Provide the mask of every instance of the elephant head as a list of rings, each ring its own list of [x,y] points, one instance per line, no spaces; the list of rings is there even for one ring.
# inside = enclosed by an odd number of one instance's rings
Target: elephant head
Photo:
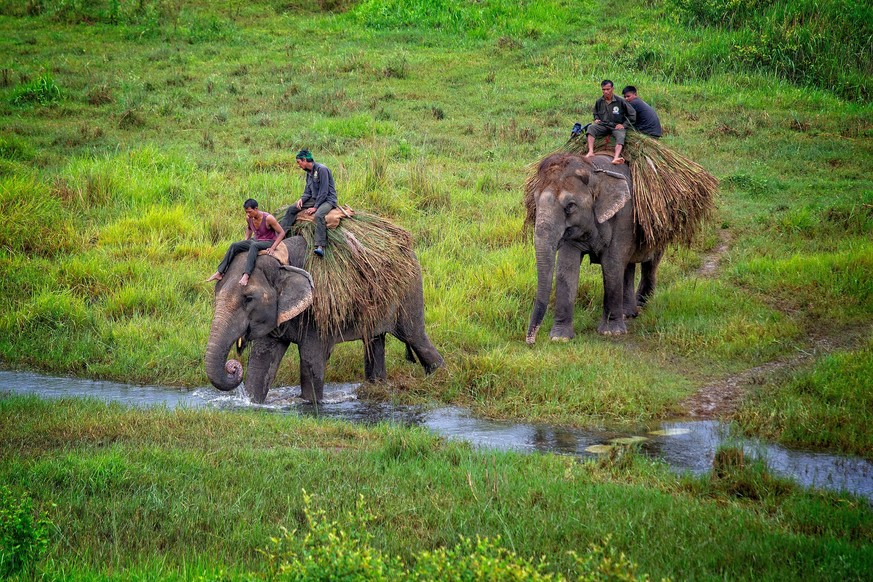
[[[552,289],[557,252],[561,243],[571,245],[597,262],[612,242],[614,217],[632,199],[627,175],[614,166],[610,169],[597,168],[598,160],[592,161],[579,155],[569,154],[555,154],[542,161],[535,176],[528,185],[528,196],[532,197],[536,208],[534,232],[538,283],[536,297],[527,336],[527,343],[532,344],[545,316]]]
[[[206,352],[206,369],[209,380],[217,388],[225,391],[235,389],[242,380],[242,364],[236,360],[225,361],[231,349],[240,339],[245,342],[265,337],[281,324],[294,318],[310,306],[313,299],[313,282],[308,272],[295,267],[281,266],[273,259],[262,258],[250,277],[247,285],[243,286],[238,283],[242,274],[244,261],[236,260],[215,287],[215,311]]]

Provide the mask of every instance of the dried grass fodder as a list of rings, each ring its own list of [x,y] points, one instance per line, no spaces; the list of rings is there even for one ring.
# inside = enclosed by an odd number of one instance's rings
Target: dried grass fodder
[[[628,132],[622,154],[629,166],[633,184],[634,220],[637,227],[638,244],[661,249],[672,243],[689,246],[703,224],[712,216],[719,181],[698,164],[665,146],[657,140],[636,132]],[[524,203],[526,210],[526,226],[534,224],[536,211],[534,193],[537,182],[535,172],[539,165],[537,161],[526,184]],[[587,142],[582,137],[568,141],[559,151],[583,156],[587,151]],[[607,145],[604,137],[595,141],[595,152],[613,155],[614,144]]]
[[[321,335],[342,337],[343,333],[359,327],[365,342],[372,336],[372,332],[388,311],[398,305],[410,286],[418,277],[417,261],[413,252],[411,234],[380,216],[357,211],[352,218],[344,218],[337,228],[328,230],[328,244],[323,258],[308,254],[304,267],[312,276],[315,289],[312,308],[304,317],[313,317]],[[314,247],[315,223],[299,221],[291,228],[305,239],[310,249]]]

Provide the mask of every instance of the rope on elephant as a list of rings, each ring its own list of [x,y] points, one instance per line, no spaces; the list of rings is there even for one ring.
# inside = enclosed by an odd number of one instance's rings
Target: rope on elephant
[[[312,275],[314,286],[313,305],[307,316],[314,317],[318,328],[323,335],[341,336],[343,329],[360,326],[366,339],[379,321],[383,319],[386,311],[397,305],[418,275],[418,266],[414,255],[411,234],[380,216],[357,211],[353,217],[343,219],[337,228],[328,230],[328,245],[323,259],[308,253],[304,268]],[[313,222],[297,221],[293,227],[294,233],[303,236],[310,248],[314,248],[315,227]]]
[[[670,149],[660,142],[637,132],[628,132],[622,154],[628,164],[634,187],[634,220],[638,227],[640,242],[655,248],[663,248],[672,243],[689,245],[705,221],[712,216],[719,181],[698,164]],[[559,151],[581,155],[587,152],[587,144],[584,137],[569,140]],[[531,175],[525,195],[527,214],[526,224],[533,224],[536,210],[530,186],[533,182]],[[614,137],[607,146],[603,137],[595,140],[595,150],[613,155]]]

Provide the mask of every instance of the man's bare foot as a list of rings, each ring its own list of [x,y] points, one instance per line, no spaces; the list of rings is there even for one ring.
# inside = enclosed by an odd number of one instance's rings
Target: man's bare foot
[[[216,272],[205,281],[207,282],[216,281],[220,281],[223,277],[223,276],[220,272]]]
[[[595,157],[593,156],[595,155],[593,151],[589,151],[585,156],[587,158]]]
[[[612,160],[612,164],[618,165],[623,164],[625,163],[625,159],[622,157],[617,157]]]
[[[241,278],[239,282],[240,286],[246,286],[248,282],[249,278],[249,274],[244,274]]]

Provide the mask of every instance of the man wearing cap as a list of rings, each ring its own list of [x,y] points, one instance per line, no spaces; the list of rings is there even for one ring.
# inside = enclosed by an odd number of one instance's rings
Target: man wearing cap
[[[280,223],[287,232],[301,211],[309,215],[314,215],[316,227],[314,253],[319,257],[324,257],[324,249],[327,245],[327,229],[325,217],[337,204],[337,196],[333,177],[331,172],[325,165],[315,162],[310,151],[304,149],[297,153],[296,162],[299,167],[306,172],[306,184],[301,198],[289,207]]]
[[[609,79],[602,81],[601,86],[603,96],[596,101],[593,111],[594,121],[588,126],[587,133],[588,151],[585,157],[594,157],[594,139],[612,134],[616,142],[613,164],[623,164],[625,159],[621,157],[626,135],[625,122],[632,124],[636,121],[636,113],[633,107],[621,98],[614,95],[614,83]]]
[[[653,108],[637,96],[637,88],[628,84],[622,91],[623,97],[627,103],[631,104],[636,112],[637,116],[633,129],[649,136],[657,139],[662,136],[662,128],[657,114]]]

